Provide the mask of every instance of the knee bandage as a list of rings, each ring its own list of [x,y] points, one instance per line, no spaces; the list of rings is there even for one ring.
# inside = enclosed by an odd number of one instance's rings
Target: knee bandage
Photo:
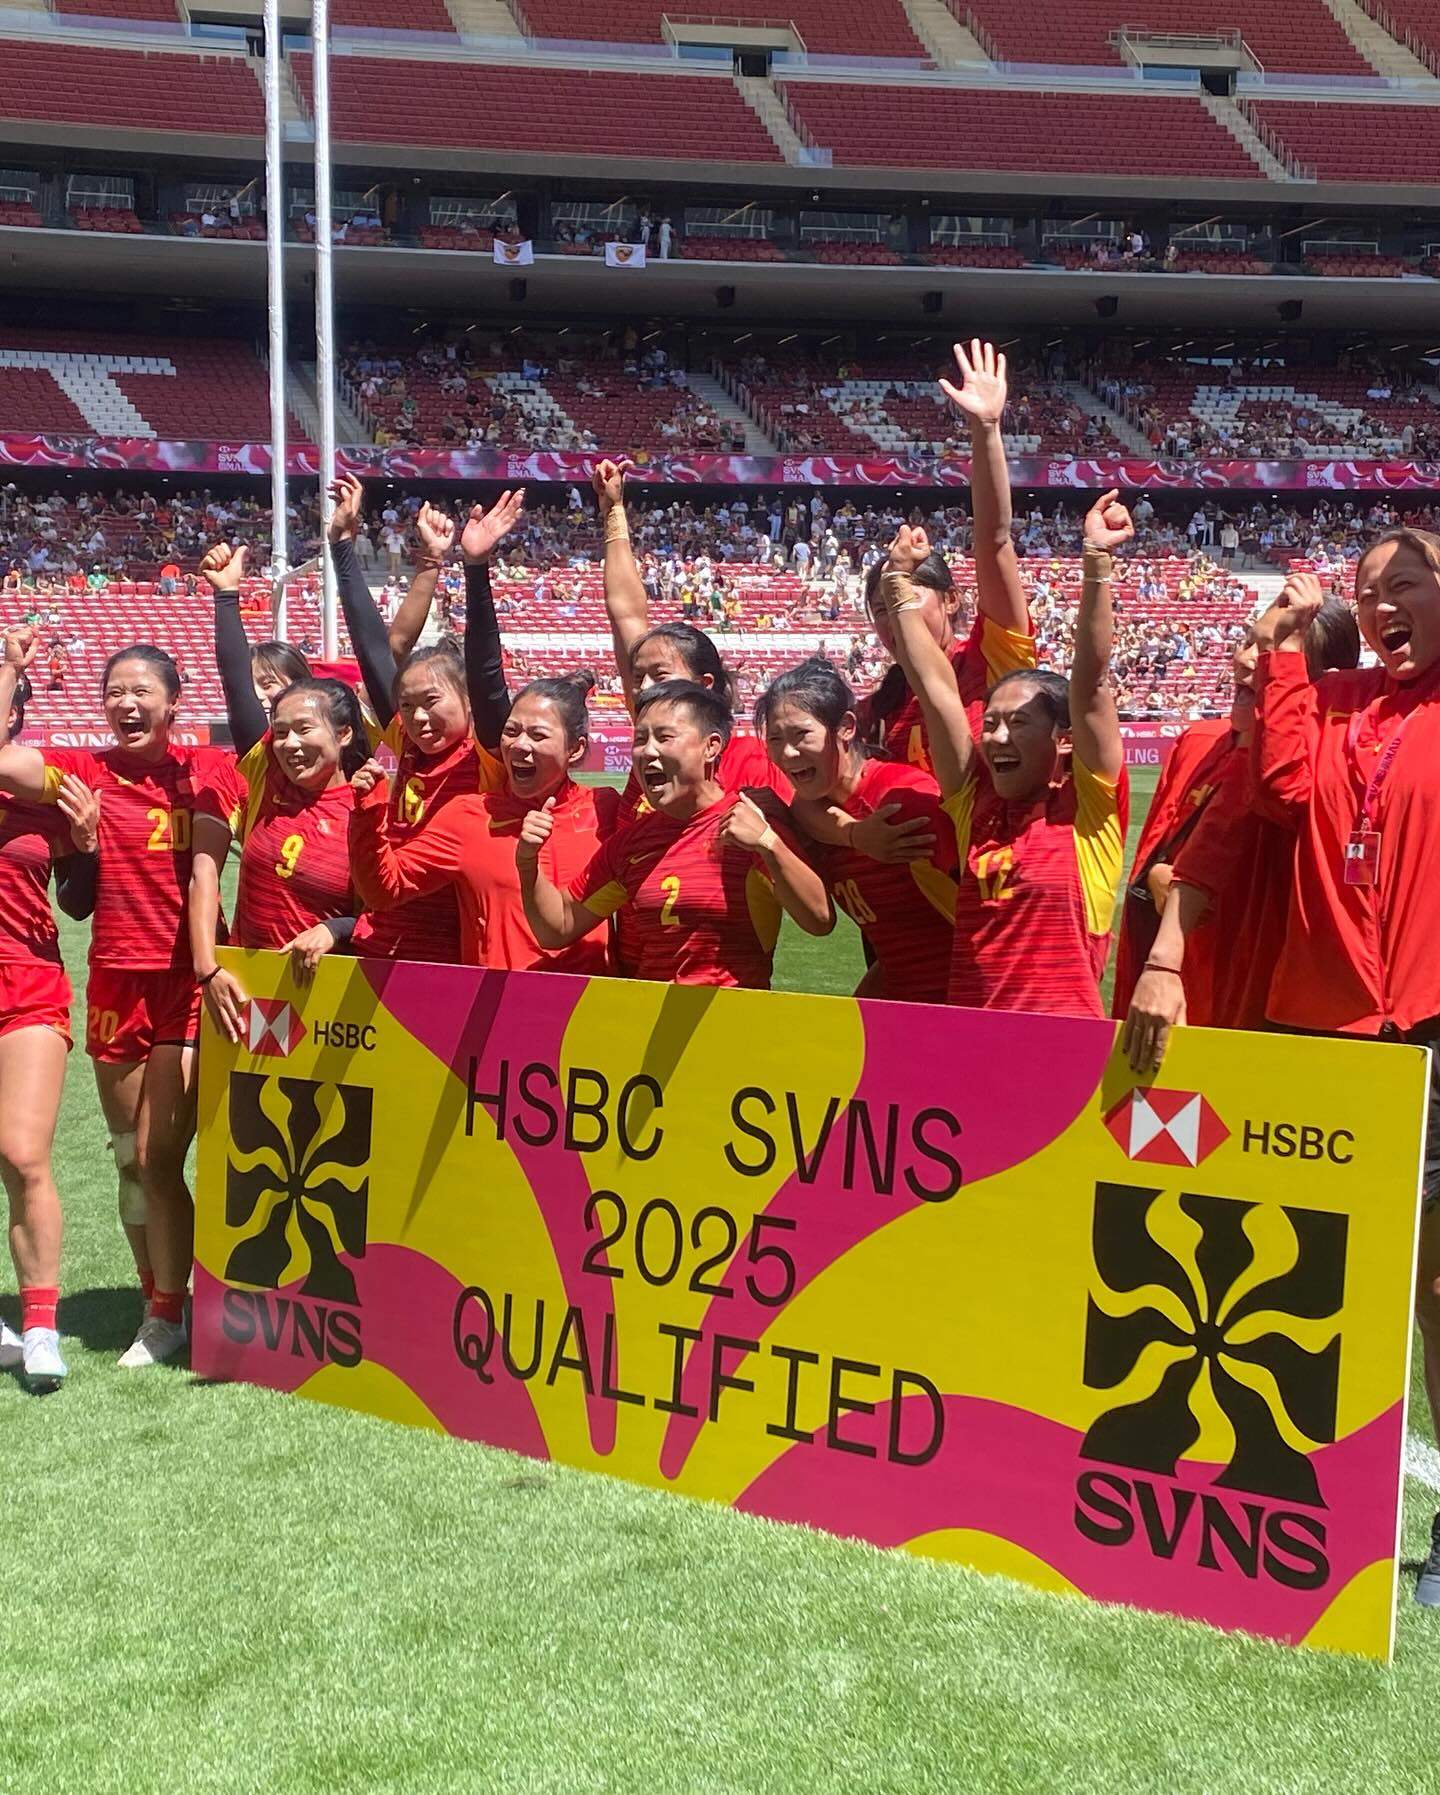
[[[110,1134],[110,1146],[115,1159],[118,1183],[120,1218],[125,1225],[142,1226],[146,1223],[146,1205],[144,1193],[138,1173],[137,1156],[137,1135],[134,1131]]]

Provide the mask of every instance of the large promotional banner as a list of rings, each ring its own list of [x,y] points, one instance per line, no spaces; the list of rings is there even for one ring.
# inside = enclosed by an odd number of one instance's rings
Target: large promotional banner
[[[329,959],[303,990],[276,955],[226,954],[252,998],[243,1046],[206,1032],[201,1072],[194,1364],[202,1375],[243,1380],[1062,1590],[1384,1660],[1391,1650],[1425,1062],[1422,1049],[1180,1030],[1157,1086],[1135,1086],[1108,1023],[607,980]]]
[[[904,487],[967,487],[970,481],[970,458],[869,455],[750,456],[698,451],[657,452],[613,443],[593,452],[343,446],[337,452],[337,468],[360,477],[402,481],[585,483],[602,455],[624,455],[633,481],[667,484]],[[1018,488],[1100,490],[1108,488],[1239,490],[1432,491],[1440,482],[1440,465],[1412,460],[1204,461],[1129,456],[1082,458],[1027,456],[1010,458],[1011,480]],[[269,476],[270,446],[260,442],[97,437],[88,435],[0,433],[0,465],[31,468]],[[319,450],[304,441],[289,448],[286,469],[295,476],[316,478],[319,471]]]

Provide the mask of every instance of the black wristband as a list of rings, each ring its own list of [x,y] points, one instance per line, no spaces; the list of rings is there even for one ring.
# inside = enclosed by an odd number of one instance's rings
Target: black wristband
[[[221,969],[218,965],[204,976],[197,979],[196,983],[198,988],[202,990],[208,986],[218,974]]]

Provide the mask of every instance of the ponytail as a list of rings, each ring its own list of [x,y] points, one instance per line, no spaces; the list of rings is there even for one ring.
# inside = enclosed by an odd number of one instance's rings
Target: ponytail
[[[371,757],[365,720],[356,691],[343,681],[332,678],[307,677],[293,682],[276,698],[275,709],[294,698],[313,698],[337,735],[347,727],[351,733],[351,740],[341,749],[340,766],[347,783]]]
[[[567,675],[537,678],[526,685],[516,697],[535,696],[551,703],[559,715],[566,735],[567,747],[572,749],[582,740],[588,740],[590,732],[586,700],[598,682],[595,674],[586,668]]]

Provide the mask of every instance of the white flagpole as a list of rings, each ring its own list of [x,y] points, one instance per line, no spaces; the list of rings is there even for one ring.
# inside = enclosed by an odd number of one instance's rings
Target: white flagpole
[[[316,273],[315,296],[316,386],[320,417],[320,477],[322,532],[333,508],[327,491],[335,476],[335,381],[333,335],[333,299],[329,79],[329,23],[328,0],[312,0]],[[336,584],[328,549],[321,548],[323,575],[322,620],[323,657],[328,660],[337,659]]]
[[[269,383],[272,472],[272,628],[277,639],[286,639],[285,579],[288,566],[286,372],[286,343],[284,265],[285,200],[281,108],[281,71],[282,39],[278,0],[264,0],[265,94],[265,166]]]

